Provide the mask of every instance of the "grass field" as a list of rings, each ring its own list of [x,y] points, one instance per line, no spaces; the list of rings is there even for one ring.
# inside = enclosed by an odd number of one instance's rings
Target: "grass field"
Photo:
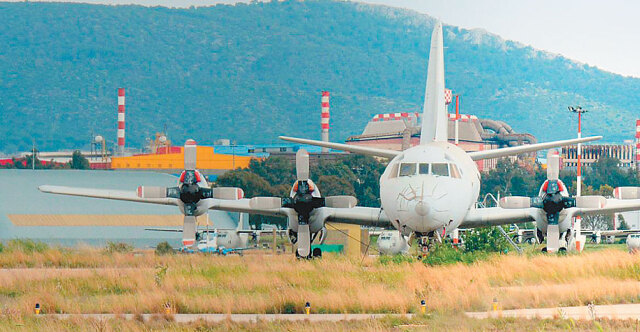
[[[161,316],[151,322],[127,321],[120,319],[113,319],[105,321],[98,321],[90,319],[78,319],[60,320],[43,317],[30,316],[21,318],[13,318],[4,316],[0,318],[0,331],[156,331],[160,330],[181,331],[329,331],[479,331],[593,331],[637,331],[638,321],[618,321],[602,320],[598,321],[548,320],[495,319],[479,320],[468,318],[462,315],[450,314],[430,314],[432,315],[408,319],[385,318],[377,320],[330,323],[286,322],[264,322],[245,324],[227,322],[220,324],[208,324],[204,322],[199,322],[188,324],[177,324]]]
[[[0,255],[0,295],[1,319],[16,321],[35,328],[43,322],[30,319],[35,303],[41,303],[43,313],[162,313],[165,303],[170,303],[174,311],[183,313],[302,313],[305,302],[310,301],[313,313],[394,313],[419,312],[419,301],[425,298],[429,311],[435,318],[427,319],[429,326],[447,327],[449,319],[457,320],[470,329],[496,329],[495,324],[505,324],[504,329],[520,329],[505,320],[480,322],[459,317],[465,311],[489,310],[495,298],[502,309],[597,304],[631,303],[640,301],[640,256],[630,255],[620,246],[600,248],[578,255],[541,255],[531,249],[522,257],[513,253],[493,256],[487,260],[468,265],[460,264],[430,267],[418,261],[397,263],[380,261],[376,256],[357,259],[329,255],[320,260],[298,261],[290,255],[248,254],[244,256],[175,255],[157,256],[151,251],[124,253],[111,253],[99,248],[62,249],[23,243],[6,245]],[[335,329],[386,329],[401,323],[376,321],[338,324]],[[124,329],[144,329],[143,323],[118,321],[108,323],[110,329],[118,329],[117,324],[129,324]],[[549,323],[552,329],[558,322],[533,321],[529,328],[542,329]],[[65,329],[65,324],[91,324],[87,321],[45,323]],[[635,328],[635,323],[601,322],[622,327]],[[234,325],[232,329],[242,329],[247,326]],[[318,330],[330,328],[320,324]],[[290,329],[282,323],[281,329]]]

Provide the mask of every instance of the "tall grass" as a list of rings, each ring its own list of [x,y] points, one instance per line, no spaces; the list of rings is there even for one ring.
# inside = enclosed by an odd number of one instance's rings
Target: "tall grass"
[[[442,266],[430,266],[414,260],[381,261],[375,258],[353,259],[343,256],[326,255],[322,260],[298,261],[290,255],[271,255],[253,252],[243,256],[177,255],[157,256],[152,250],[127,253],[109,253],[97,248],[66,249],[48,248],[42,250],[13,250],[0,252],[0,306],[23,314],[32,312],[35,303],[41,303],[43,312],[84,313],[159,313],[168,301],[178,313],[302,313],[305,302],[310,302],[314,313],[352,313],[394,313],[417,312],[420,300],[425,299],[430,311],[453,312],[489,309],[493,299],[497,298],[504,309],[548,306],[638,302],[640,293],[640,258],[620,250],[604,250],[578,255],[557,256],[553,255],[498,255],[470,264],[461,263]]]

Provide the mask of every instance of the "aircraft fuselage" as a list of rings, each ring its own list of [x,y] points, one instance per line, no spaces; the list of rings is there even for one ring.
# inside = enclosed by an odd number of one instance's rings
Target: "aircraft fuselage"
[[[391,161],[380,178],[380,194],[382,207],[396,229],[406,236],[414,232],[424,235],[437,232],[441,235],[449,233],[459,226],[470,209],[476,203],[480,190],[480,174],[475,163],[464,150],[447,142],[433,142],[416,146],[406,150]]]

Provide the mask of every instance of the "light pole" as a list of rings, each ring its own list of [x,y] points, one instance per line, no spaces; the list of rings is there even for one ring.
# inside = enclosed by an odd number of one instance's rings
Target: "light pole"
[[[576,196],[581,196],[581,150],[582,144],[578,142],[577,149],[577,183]],[[578,115],[578,138],[581,138],[581,118],[582,114],[588,112],[588,111],[580,106],[572,107],[574,106],[569,106],[568,108],[570,112],[577,113]]]
[[[581,217],[577,216],[575,220],[574,227],[574,237],[576,240],[576,250],[581,252],[581,246],[585,245],[583,240],[581,234]],[[581,143],[578,143],[577,148],[577,180],[576,195],[577,197],[581,196],[581,147],[582,147]],[[580,106],[572,107],[574,106],[569,106],[568,109],[571,112],[578,114],[578,138],[581,138],[581,118],[582,114],[588,111]]]

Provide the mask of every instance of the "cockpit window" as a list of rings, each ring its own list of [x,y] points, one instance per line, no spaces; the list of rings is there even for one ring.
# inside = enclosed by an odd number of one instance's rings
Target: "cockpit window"
[[[449,171],[448,164],[444,163],[435,163],[431,164],[432,174],[438,176],[449,176]]]
[[[408,176],[415,175],[416,173],[416,164],[414,163],[401,163],[400,168],[399,176]]]
[[[423,175],[429,174],[429,164],[427,163],[420,163],[418,168],[419,174]]]

